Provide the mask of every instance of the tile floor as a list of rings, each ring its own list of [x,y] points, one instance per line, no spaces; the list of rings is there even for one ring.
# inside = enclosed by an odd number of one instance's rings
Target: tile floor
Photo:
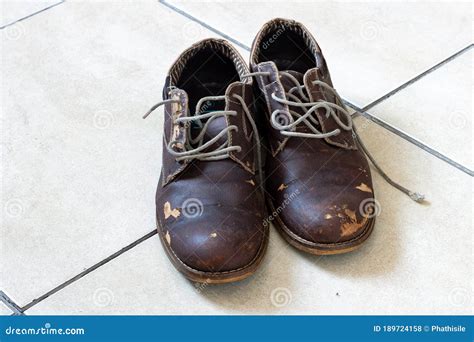
[[[3,1],[1,11],[2,213],[0,261],[0,314],[355,314],[473,314],[472,141],[472,15],[470,3],[362,3],[304,2],[293,5],[243,2],[113,1]],[[148,121],[141,121],[141,114],[160,99],[164,73],[179,53],[195,41],[210,36],[232,38],[246,59],[254,33],[267,20],[275,16],[292,17],[305,23],[313,32],[323,48],[339,93],[352,104],[365,112],[354,120],[367,146],[387,172],[403,184],[426,195],[429,203],[420,206],[386,184],[377,174],[373,176],[381,210],[373,235],[361,250],[345,255],[320,258],[306,255],[289,248],[273,230],[269,251],[260,270],[251,278],[239,283],[221,286],[194,285],[174,271],[154,234],[154,193],[160,166],[162,120],[158,114]]]
[[[5,304],[1,303],[0,304],[0,315],[11,315],[12,313],[11,309],[10,311],[9,309]]]

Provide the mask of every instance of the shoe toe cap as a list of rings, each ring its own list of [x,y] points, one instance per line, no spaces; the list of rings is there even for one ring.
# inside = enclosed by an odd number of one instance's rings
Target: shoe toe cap
[[[235,207],[205,206],[200,214],[192,215],[182,215],[164,224],[162,233],[173,254],[184,266],[196,271],[218,273],[236,271],[250,265],[257,258],[265,240],[265,231],[263,225],[262,214],[245,211]]]
[[[309,188],[305,191],[302,191],[279,212],[279,216],[286,229],[298,237],[311,243],[332,244],[343,243],[359,237],[369,226],[374,217],[375,205],[376,203],[371,193],[356,192],[349,190],[337,196],[320,196]],[[280,206],[284,203],[280,200]]]

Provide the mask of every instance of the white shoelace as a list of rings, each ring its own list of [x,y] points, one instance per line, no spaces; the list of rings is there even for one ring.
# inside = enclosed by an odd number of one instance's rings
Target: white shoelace
[[[290,90],[285,93],[286,98],[279,97],[274,93],[271,94],[272,99],[289,107],[289,113],[283,110],[277,109],[272,112],[270,118],[272,127],[280,131],[282,135],[290,137],[315,138],[319,139],[333,136],[340,134],[341,130],[351,131],[354,138],[362,151],[369,159],[379,174],[391,185],[407,195],[413,200],[420,203],[424,201],[425,196],[419,193],[409,190],[391,179],[380,167],[366,148],[352,123],[352,118],[350,114],[344,106],[343,102],[336,90],[326,83],[318,80],[311,82],[314,84],[322,87],[334,95],[338,104],[322,100],[311,102],[309,98],[305,93],[305,85],[301,85],[299,81],[292,75],[288,72],[280,71],[279,74],[288,77],[294,85]],[[324,133],[317,129],[316,126],[320,126],[319,120],[312,114],[321,108],[324,109],[326,118],[332,117],[340,128],[338,128],[330,132]],[[312,133],[296,132],[297,127],[301,122],[312,131]],[[270,72],[255,72],[244,75],[244,77],[263,76],[261,75],[269,76]],[[291,109],[292,106],[306,110],[305,114],[301,114]],[[341,113],[346,120],[346,124],[341,120],[337,113]],[[294,94],[298,91],[299,97]]]
[[[196,113],[192,116],[181,117],[174,120],[174,124],[184,123],[187,134],[187,138],[184,146],[180,149],[176,149],[178,141],[174,140],[170,141],[166,144],[167,151],[175,157],[177,161],[187,160],[189,161],[193,159],[207,161],[212,161],[224,159],[230,157],[229,153],[233,151],[238,152],[242,150],[241,146],[231,145],[227,138],[222,144],[211,151],[204,152],[232,130],[238,132],[239,128],[234,125],[228,125],[212,138],[205,142],[204,139],[210,124],[217,118],[237,115],[237,111],[224,110],[212,111],[208,113],[201,114],[201,106],[207,101],[225,101],[226,96],[208,96],[200,99],[196,106]],[[259,174],[260,186],[262,186],[262,172],[261,149],[259,136],[256,124],[244,100],[240,95],[234,94],[233,97],[239,101],[252,127],[255,144],[255,148],[257,159],[257,167]],[[143,117],[143,119],[147,118],[151,113],[161,106],[170,103],[178,103],[179,99],[168,99],[155,104]],[[199,133],[195,138],[191,138],[191,122],[195,122],[200,129]]]

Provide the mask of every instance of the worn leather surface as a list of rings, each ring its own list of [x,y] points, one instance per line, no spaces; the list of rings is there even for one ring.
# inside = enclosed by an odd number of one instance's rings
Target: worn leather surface
[[[370,170],[366,157],[357,147],[352,135],[352,131],[342,131],[338,136],[322,139],[312,138],[290,137],[279,150],[275,150],[275,146],[281,146],[282,137],[280,132],[270,125],[270,113],[281,105],[270,98],[271,90],[282,87],[287,91],[294,85],[282,75],[276,74],[279,65],[272,62],[271,55],[264,56],[269,60],[263,60],[255,54],[260,41],[265,41],[265,35],[272,36],[277,34],[270,29],[274,26],[271,22],[266,24],[254,41],[251,58],[251,71],[268,71],[276,73],[269,76],[259,77],[260,100],[266,104],[259,107],[263,118],[262,133],[271,152],[267,154],[265,169],[266,173],[266,191],[280,218],[288,229],[300,238],[311,243],[321,243],[325,244],[340,243],[357,238],[367,227],[372,213],[370,207],[374,195]],[[312,101],[324,100],[335,103],[336,98],[311,82],[315,80],[321,80],[332,86],[328,69],[318,45],[315,52],[314,65],[308,66],[304,72],[287,70],[302,83],[306,85],[306,91]],[[333,130],[339,126],[332,117],[327,118],[318,111],[317,116],[321,130],[325,132]],[[285,32],[290,31],[284,27],[285,23],[292,26],[293,33],[299,30],[314,40],[304,26],[294,28],[298,23],[277,19],[275,28]],[[310,132],[304,125],[300,124],[297,128],[297,132]]]
[[[188,268],[201,272],[223,273],[242,269],[252,263],[267,238],[266,229],[263,225],[264,207],[264,198],[258,186],[258,168],[256,164],[254,133],[239,101],[234,98],[234,93],[243,97],[249,108],[253,108],[252,82],[242,82],[238,81],[224,85],[222,93],[212,95],[226,95],[225,109],[236,111],[236,116],[221,118],[212,123],[207,133],[210,139],[228,125],[235,125],[239,128],[238,132],[232,131],[228,137],[234,146],[240,146],[243,150],[232,153],[230,158],[214,161],[193,160],[189,162],[178,162],[164,147],[163,152],[163,166],[156,194],[156,213],[159,224],[159,232],[171,249],[173,258]],[[173,119],[182,115],[192,115],[194,108],[184,111],[187,107],[187,98],[193,95],[175,87],[168,96],[179,96],[183,101],[180,105],[174,104],[165,106],[164,136],[166,142],[172,134],[184,141],[187,137]],[[204,63],[201,68],[207,68],[209,76],[215,75],[216,82],[227,82],[214,73],[213,65]]]

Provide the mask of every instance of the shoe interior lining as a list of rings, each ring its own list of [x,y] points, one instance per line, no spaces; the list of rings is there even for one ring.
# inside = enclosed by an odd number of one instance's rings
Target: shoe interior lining
[[[229,84],[236,81],[249,82],[248,78],[242,78],[242,75],[249,72],[245,63],[238,53],[229,45],[220,41],[206,40],[195,45],[183,53],[178,59],[170,71],[170,85],[175,86],[186,91],[189,97],[189,107],[191,114],[193,114],[197,103],[202,97],[224,95]],[[215,106],[223,105],[223,100],[215,103]],[[216,110],[217,108],[208,108],[208,110]]]
[[[303,73],[307,70],[318,66],[319,62],[317,58],[321,55],[319,47],[312,36],[308,34],[306,29],[300,24],[296,22],[279,19],[275,19],[263,27],[259,36],[255,43],[254,54],[255,60],[252,62],[256,64],[267,61],[274,61],[279,70],[293,70]]]

